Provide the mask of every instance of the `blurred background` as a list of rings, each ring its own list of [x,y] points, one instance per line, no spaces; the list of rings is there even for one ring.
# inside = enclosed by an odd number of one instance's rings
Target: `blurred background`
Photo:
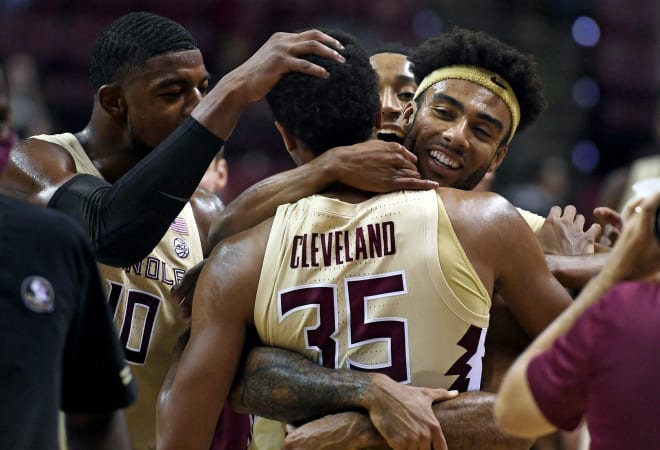
[[[641,155],[658,154],[660,63],[659,1],[655,0],[552,0],[544,1],[500,0],[242,0],[0,0],[0,61],[6,73],[14,125],[19,138],[42,132],[78,131],[84,127],[91,111],[93,94],[87,74],[92,45],[97,34],[115,18],[129,11],[146,10],[170,17],[184,24],[198,40],[214,83],[224,74],[249,57],[274,31],[292,31],[313,26],[340,27],[357,35],[368,49],[393,40],[412,46],[455,25],[486,31],[536,57],[549,101],[549,108],[534,125],[516,138],[496,178],[492,188],[522,207],[545,215],[550,205],[574,203],[588,218],[593,205],[616,201],[617,190],[629,164]],[[226,203],[251,184],[275,172],[292,167],[274,127],[267,105],[262,102],[250,106],[224,150],[229,167],[229,184],[220,195]]]

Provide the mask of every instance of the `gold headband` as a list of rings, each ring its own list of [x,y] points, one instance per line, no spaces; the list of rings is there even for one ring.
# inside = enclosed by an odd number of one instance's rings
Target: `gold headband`
[[[507,141],[507,145],[511,142],[520,121],[520,108],[516,96],[508,82],[497,74],[477,66],[455,65],[441,68],[432,72],[423,79],[416,91],[414,96],[414,100],[430,87],[438,82],[448,79],[460,79],[474,82],[486,88],[501,98],[507,106],[510,112],[512,120],[511,132]]]

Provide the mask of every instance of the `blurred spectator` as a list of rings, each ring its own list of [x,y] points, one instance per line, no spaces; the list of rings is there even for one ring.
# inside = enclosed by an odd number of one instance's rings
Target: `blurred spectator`
[[[599,195],[597,205],[608,207],[617,211],[622,211],[624,206],[633,196],[632,186],[638,181],[648,178],[660,177],[660,97],[656,100],[655,123],[655,141],[650,145],[640,149],[636,152],[636,157],[630,166],[626,166],[614,171],[607,176],[603,182]]]
[[[52,129],[52,122],[44,99],[43,92],[36,62],[32,56],[26,53],[14,53],[7,58],[6,63],[7,80],[10,92],[9,97],[12,113],[12,125],[17,134],[21,138],[38,134],[50,133]]]
[[[546,217],[552,206],[565,204],[570,185],[569,167],[566,161],[559,157],[551,156],[537,160],[533,163],[533,167],[530,171],[532,178],[527,182],[511,184],[503,189],[502,194],[518,207]]]

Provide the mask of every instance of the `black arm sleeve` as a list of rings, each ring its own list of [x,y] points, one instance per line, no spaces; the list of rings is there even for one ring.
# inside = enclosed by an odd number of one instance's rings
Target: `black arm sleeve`
[[[190,116],[166,139],[146,157],[112,185],[94,176],[82,174],[75,176],[56,191],[48,205],[71,216],[81,223],[91,239],[98,261],[108,265],[124,267],[143,259],[158,243],[174,219],[194,192],[205,171],[224,142]]]

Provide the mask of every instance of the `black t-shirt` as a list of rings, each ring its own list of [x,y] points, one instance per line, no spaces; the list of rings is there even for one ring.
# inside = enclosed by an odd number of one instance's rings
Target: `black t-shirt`
[[[94,413],[107,412],[128,406],[136,398],[136,387],[120,348],[103,288],[89,244],[79,226],[65,215],[44,207],[32,206],[0,195],[0,449],[57,449],[58,409],[71,413]]]

